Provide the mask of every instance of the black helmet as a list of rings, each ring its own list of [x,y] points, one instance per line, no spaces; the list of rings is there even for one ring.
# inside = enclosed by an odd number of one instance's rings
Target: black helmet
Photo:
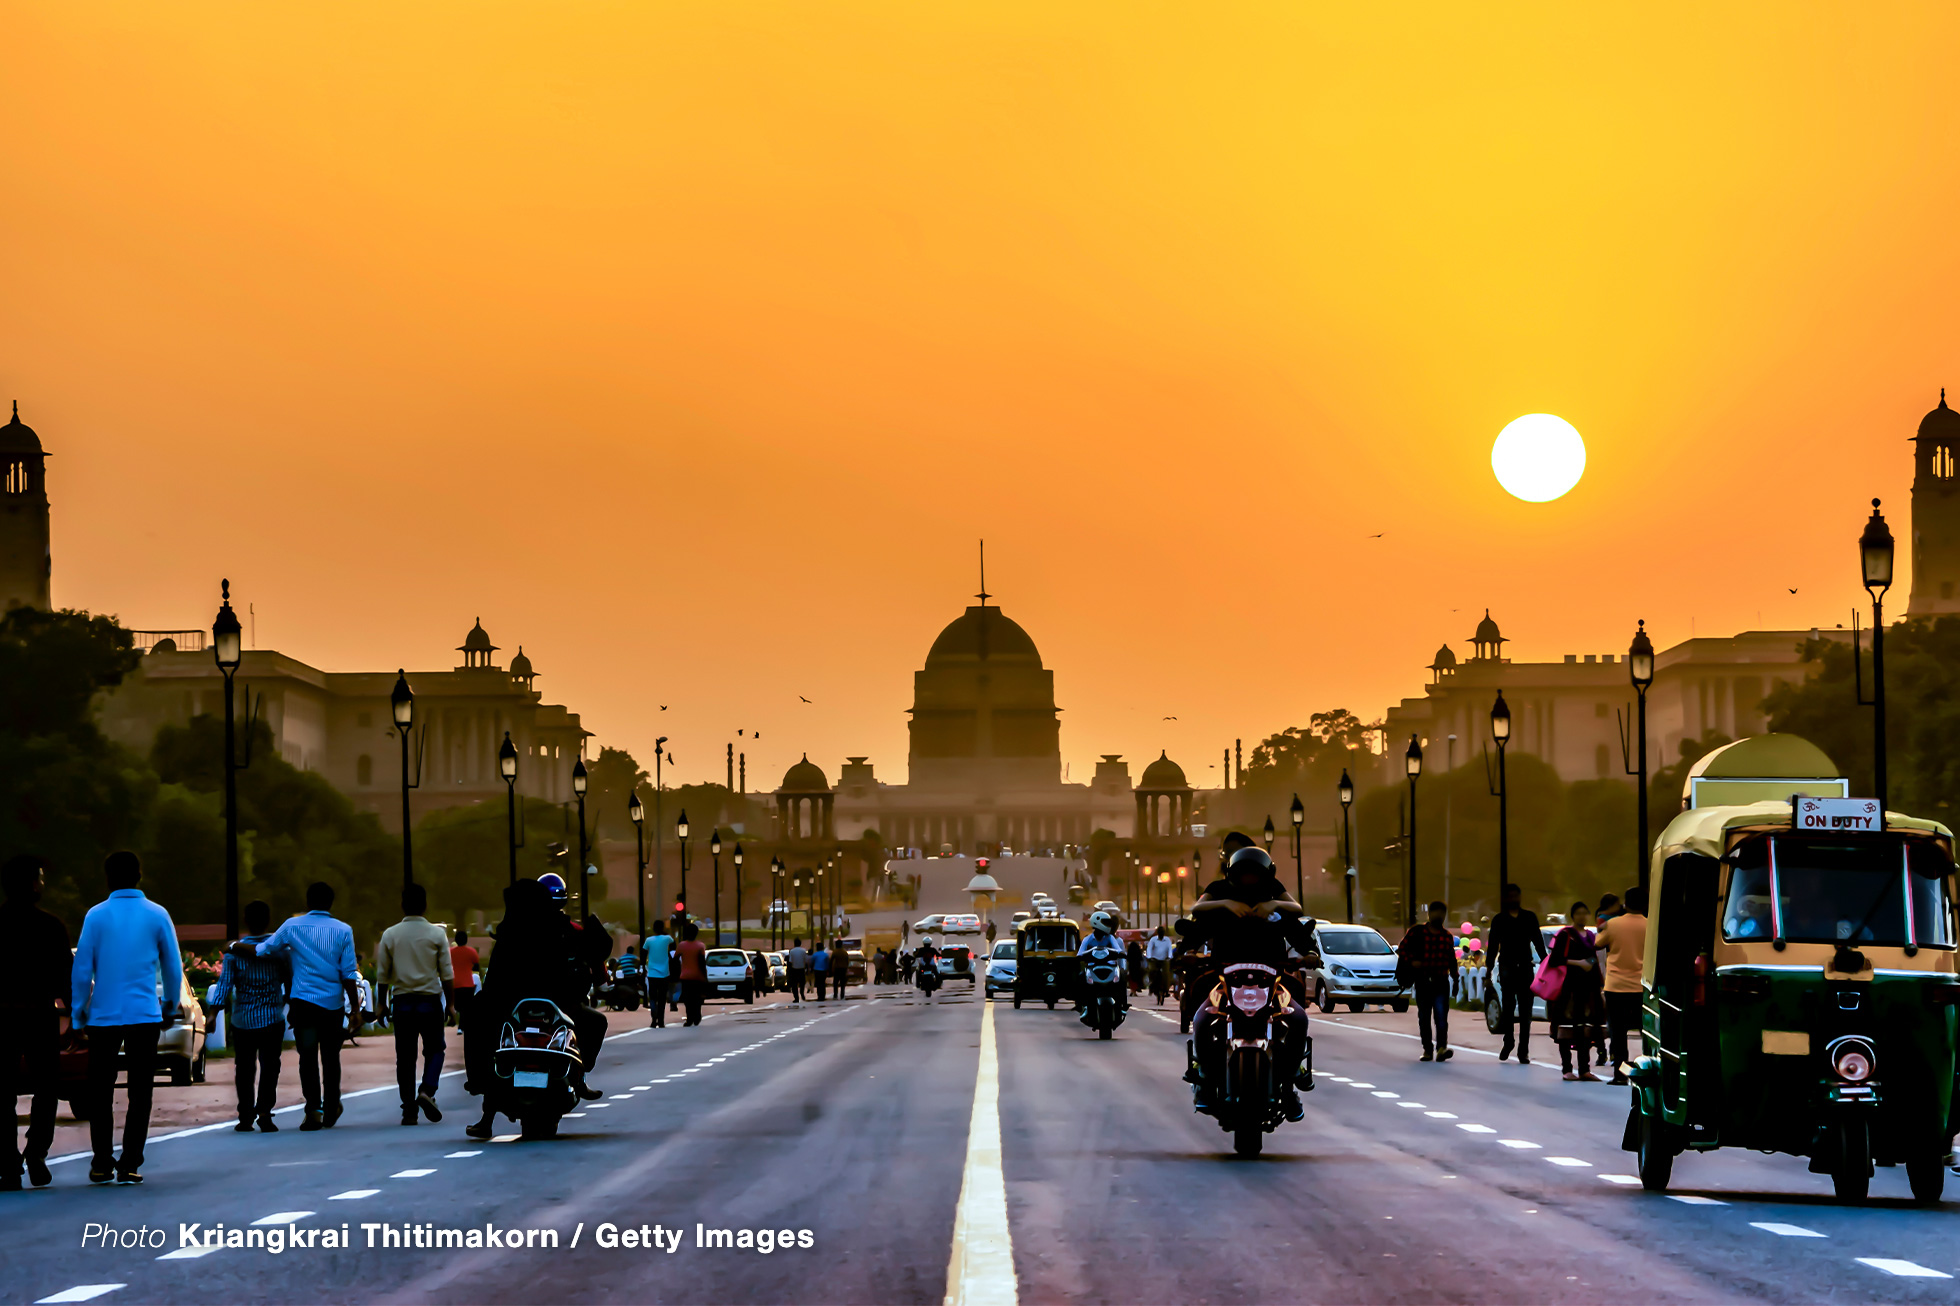
[[[1262,878],[1273,876],[1275,872],[1273,860],[1264,850],[1256,847],[1246,847],[1234,852],[1229,859],[1225,868],[1227,877],[1236,877],[1240,875],[1256,875]]]

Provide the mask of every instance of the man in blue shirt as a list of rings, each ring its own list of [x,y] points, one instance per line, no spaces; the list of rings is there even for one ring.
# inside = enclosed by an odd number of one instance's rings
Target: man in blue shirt
[[[139,1184],[152,1104],[154,1070],[159,1034],[176,1020],[184,980],[174,926],[167,912],[136,888],[141,878],[140,860],[133,852],[117,851],[104,860],[109,896],[87,911],[71,972],[73,1025],[87,1032],[89,1111],[93,1158],[88,1178],[93,1183]],[[113,1156],[113,1098],[119,1055],[126,1064],[128,1083],[126,1120],[121,1158]]]
[[[645,947],[645,968],[647,979],[647,997],[651,1014],[651,1027],[665,1027],[665,1015],[671,1008],[674,987],[672,963],[673,938],[668,932],[666,920],[655,920],[652,936],[647,939]]]
[[[220,978],[211,998],[213,1007],[229,1007],[228,1029],[235,1059],[238,1117],[237,1132],[252,1132],[255,1119],[260,1132],[277,1132],[272,1116],[281,1064],[288,980],[287,965],[278,958],[245,957],[229,950],[223,958]],[[242,909],[246,932],[239,942],[255,946],[270,937],[270,907],[256,899]]]
[[[351,1035],[342,997],[359,1020],[360,1003],[352,928],[329,914],[336,895],[332,886],[318,881],[307,888],[308,913],[285,920],[270,938],[255,944],[241,941],[231,950],[242,957],[284,957],[291,967],[289,1018],[295,1038],[305,1110],[300,1128],[303,1133],[332,1127],[342,1114],[340,1050],[343,1039]]]
[[[830,953],[822,941],[818,940],[817,945],[811,956],[811,965],[816,1001],[821,1002],[826,1001],[826,988],[829,975]]]

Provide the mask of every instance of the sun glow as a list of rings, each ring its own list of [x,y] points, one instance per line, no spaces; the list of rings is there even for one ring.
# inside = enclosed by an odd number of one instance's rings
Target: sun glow
[[[1530,502],[1546,502],[1560,498],[1578,484],[1586,467],[1585,443],[1577,430],[1562,418],[1550,414],[1536,413],[1519,417],[1507,425],[1496,438],[1491,451],[1492,469],[1503,488],[1515,497]]]

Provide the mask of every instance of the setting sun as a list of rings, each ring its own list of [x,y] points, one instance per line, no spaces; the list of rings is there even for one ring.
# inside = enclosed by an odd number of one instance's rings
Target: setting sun
[[[1546,502],[1560,498],[1578,484],[1585,470],[1586,452],[1582,437],[1571,424],[1553,414],[1535,413],[1516,418],[1501,431],[1493,445],[1491,455],[1492,469],[1503,488],[1515,497],[1530,502]]]

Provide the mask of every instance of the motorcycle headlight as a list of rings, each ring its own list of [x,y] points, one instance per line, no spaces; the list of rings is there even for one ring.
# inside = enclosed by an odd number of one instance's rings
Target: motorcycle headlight
[[[555,1032],[549,1040],[548,1047],[554,1050],[564,1050],[569,1046],[573,1031],[567,1026]]]
[[[1842,1081],[1849,1084],[1863,1084],[1871,1078],[1875,1070],[1875,1051],[1867,1040],[1853,1036],[1846,1036],[1835,1041],[1827,1051],[1833,1073]]]

